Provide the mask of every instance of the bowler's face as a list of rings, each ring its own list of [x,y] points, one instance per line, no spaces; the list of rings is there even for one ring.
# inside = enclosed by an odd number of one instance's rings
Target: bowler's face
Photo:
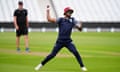
[[[71,17],[72,13],[73,12],[69,11],[66,13],[66,16]]]

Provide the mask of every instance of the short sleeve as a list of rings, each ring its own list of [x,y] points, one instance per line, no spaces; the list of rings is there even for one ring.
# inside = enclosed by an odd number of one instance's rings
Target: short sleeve
[[[77,21],[75,18],[74,21],[75,26],[79,27],[80,25],[80,21]]]
[[[74,25],[78,24],[79,22],[74,18],[72,18],[73,20]]]
[[[17,16],[17,10],[15,10],[13,16]]]
[[[72,17],[72,20],[73,24],[77,24],[77,19],[76,21],[74,17]]]
[[[28,11],[26,9],[25,11],[25,16],[29,15],[28,14]]]
[[[62,18],[57,18],[56,21],[57,24],[60,24]]]

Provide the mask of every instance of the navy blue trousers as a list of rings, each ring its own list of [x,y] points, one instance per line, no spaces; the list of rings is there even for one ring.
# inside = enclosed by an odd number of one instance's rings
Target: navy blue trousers
[[[76,58],[81,67],[85,66],[84,65],[82,61],[81,57],[76,49],[75,45],[71,42],[56,42],[56,43],[51,53],[42,61],[42,65],[44,65],[53,58],[54,58],[59,51],[64,47],[66,47],[69,51],[73,53],[73,54]]]

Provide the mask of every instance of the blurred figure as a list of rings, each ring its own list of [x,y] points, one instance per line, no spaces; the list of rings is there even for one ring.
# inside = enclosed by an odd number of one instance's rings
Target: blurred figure
[[[26,52],[29,52],[30,51],[29,48],[28,33],[28,29],[29,25],[28,20],[28,15],[27,17],[28,13],[27,10],[23,8],[23,3],[24,2],[20,1],[18,3],[18,10],[17,8],[14,12],[14,25],[16,29],[16,43],[17,51],[20,52],[20,45],[19,47],[20,43],[20,36],[23,35],[24,36]]]

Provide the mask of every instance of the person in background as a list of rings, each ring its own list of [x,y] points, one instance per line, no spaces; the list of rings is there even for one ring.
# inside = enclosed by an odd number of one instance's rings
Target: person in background
[[[28,14],[27,10],[23,8],[23,3],[24,2],[20,1],[18,3],[18,10],[17,8],[14,12],[14,26],[16,30],[16,47],[18,52],[20,52],[20,38],[23,34],[24,37],[25,43],[25,48],[26,52],[30,52],[29,47],[28,33],[28,29],[29,25],[28,20]]]

